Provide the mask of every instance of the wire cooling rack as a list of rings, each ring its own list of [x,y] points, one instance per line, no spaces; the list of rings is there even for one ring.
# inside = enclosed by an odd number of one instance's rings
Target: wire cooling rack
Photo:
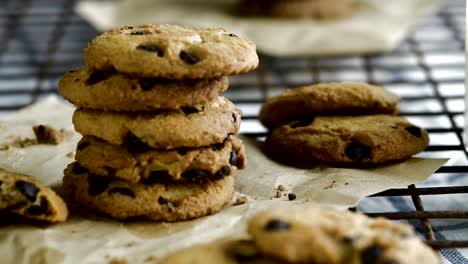
[[[231,88],[224,94],[244,111],[241,133],[258,137],[265,136],[266,131],[256,119],[262,102],[268,97],[279,93],[288,88],[319,82],[344,81],[358,81],[381,84],[401,96],[401,114],[414,123],[428,129],[432,143],[420,157],[452,157],[451,161],[435,173],[453,177],[468,177],[468,155],[462,143],[464,79],[464,0],[446,0],[438,13],[422,21],[397,49],[383,55],[338,57],[330,58],[280,58],[261,56],[261,64],[258,71],[230,78]],[[56,84],[59,77],[68,70],[82,66],[82,50],[97,33],[89,24],[73,12],[74,1],[56,0],[0,0],[0,119],[14,111],[37,101],[42,97],[57,93]],[[374,195],[382,197],[411,197],[416,210],[409,212],[376,212],[367,214],[383,216],[393,219],[416,219],[420,222],[428,243],[435,248],[468,247],[468,241],[435,240],[431,219],[468,219],[468,211],[425,211],[421,197],[435,195],[468,194],[468,186],[453,186],[417,187],[412,185],[407,188],[390,190]]]

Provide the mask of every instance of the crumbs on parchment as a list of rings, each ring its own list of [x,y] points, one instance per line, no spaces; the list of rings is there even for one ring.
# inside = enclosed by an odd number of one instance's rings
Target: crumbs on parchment
[[[0,151],[5,151],[11,149],[12,147],[19,148],[26,148],[34,145],[43,144],[57,145],[61,143],[66,136],[66,131],[63,129],[58,130],[45,125],[38,125],[32,127],[36,138],[24,138],[13,136],[13,140],[10,142],[4,143],[0,145]]]
[[[241,196],[237,198],[235,204],[234,202],[234,206],[240,205],[244,204],[248,202],[248,198],[245,196]]]
[[[276,188],[276,195],[273,197],[278,198],[280,198],[286,195],[287,191],[286,187],[283,185],[278,185]]]
[[[335,180],[333,181],[329,184],[322,189],[332,189],[336,187],[336,181]]]

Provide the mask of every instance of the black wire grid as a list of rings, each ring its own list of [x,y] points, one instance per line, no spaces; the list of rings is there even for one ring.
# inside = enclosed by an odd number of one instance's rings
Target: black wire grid
[[[396,50],[382,55],[353,56],[328,58],[280,58],[261,56],[261,64],[258,71],[230,78],[231,88],[224,94],[244,111],[241,133],[259,137],[265,136],[266,132],[257,119],[259,109],[265,98],[279,93],[285,89],[320,82],[343,81],[359,81],[380,84],[401,96],[401,114],[414,123],[428,129],[432,143],[420,157],[452,157],[452,161],[435,173],[463,177],[468,175],[468,155],[462,142],[464,101],[464,64],[465,0],[446,0],[437,14],[423,20]],[[59,77],[68,70],[82,66],[82,49],[98,32],[73,11],[74,1],[58,0],[0,0],[0,119],[15,111],[51,94],[57,94],[56,84]],[[412,212],[390,212],[368,213],[374,216],[380,215],[393,219],[419,219],[428,243],[435,248],[468,247],[468,241],[435,240],[431,219],[468,219],[468,211],[425,211],[420,196],[432,195],[468,194],[468,186],[443,186],[418,188],[413,185],[403,189],[394,189],[383,192],[374,196],[410,196],[416,209]]]

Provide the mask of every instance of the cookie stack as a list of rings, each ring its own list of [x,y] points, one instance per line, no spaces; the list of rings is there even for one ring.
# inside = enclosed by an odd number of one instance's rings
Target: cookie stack
[[[77,145],[75,161],[66,168],[63,184],[73,200],[87,208],[102,212],[118,219],[145,217],[152,220],[175,221],[200,217],[220,210],[231,201],[234,191],[234,173],[245,166],[245,153],[243,144],[235,135],[240,128],[241,112],[230,101],[218,95],[228,88],[228,80],[225,76],[250,71],[257,67],[258,59],[254,44],[222,29],[204,29],[167,25],[145,25],[137,27],[124,27],[104,33],[94,39],[85,50],[85,61],[87,67],[65,74],[59,83],[59,91],[67,99],[78,107],[73,116],[74,128],[84,136]]]
[[[245,15],[284,18],[307,18],[321,20],[339,19],[344,17],[351,13],[355,0],[244,0],[240,2],[239,12]]]
[[[266,141],[266,149],[269,155],[277,159],[288,162],[303,162],[328,163],[342,165],[373,165],[404,160],[422,151],[428,146],[429,140],[427,131],[412,124],[403,118],[396,116],[399,112],[399,97],[381,87],[362,83],[329,83],[308,86],[289,90],[266,101],[261,109],[259,119],[271,132]]]

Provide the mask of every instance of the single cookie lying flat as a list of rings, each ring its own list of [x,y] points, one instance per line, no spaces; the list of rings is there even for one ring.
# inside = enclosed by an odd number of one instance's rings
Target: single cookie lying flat
[[[281,264],[285,262],[268,257],[263,256],[261,252],[258,250],[253,241],[249,240],[237,239],[238,240],[231,239],[233,240],[216,241],[208,244],[201,245],[197,245],[184,249],[172,254],[161,261],[160,264],[226,264]]]
[[[79,109],[74,113],[73,122],[76,130],[83,135],[95,136],[114,144],[120,145],[126,143],[139,152],[149,151],[149,147],[160,149],[171,149],[183,147],[199,147],[222,143],[228,135],[238,133],[242,113],[231,102],[223,97],[219,97],[213,101],[205,104],[168,111],[141,113],[126,113],[106,112],[83,109]]]
[[[331,19],[337,19],[342,18],[352,13],[354,0],[245,0],[241,3],[240,10],[241,14],[283,18],[301,18],[324,19],[324,20]]]
[[[93,173],[99,175],[115,177],[132,182],[162,182],[170,180],[190,180],[199,182],[211,177],[216,177],[229,175],[239,169],[243,169],[245,165],[245,148],[241,141],[235,136],[230,136],[222,143],[205,147],[197,148],[186,148],[170,150],[151,150],[140,153],[134,153],[125,146],[113,145],[94,137],[85,136],[77,145],[76,158],[80,165],[88,169]]]
[[[201,183],[168,181],[163,183],[135,183],[94,175],[75,162],[69,165],[65,171],[65,175],[63,179],[63,187],[70,199],[87,208],[107,214],[116,219],[124,219],[138,217],[142,217],[157,221],[178,221],[191,219],[215,213],[231,202],[234,192],[234,178],[232,174],[216,179],[207,179]]]
[[[272,97],[265,101],[259,114],[259,118],[262,123],[270,129],[295,120],[305,119],[309,119],[314,116],[347,115],[393,114],[399,113],[399,97],[379,86],[370,85],[362,83],[326,83],[296,88],[287,91],[277,96]]]
[[[67,207],[63,200],[51,189],[41,183],[37,180],[29,176],[0,169],[0,210],[7,211],[29,218],[50,222],[62,222],[66,220],[68,215]]]
[[[171,25],[144,25],[136,27],[123,27],[106,32],[93,39],[84,52],[85,63],[92,68],[105,70],[113,68],[120,72],[143,77],[160,77],[170,79],[207,79],[246,72],[255,69],[258,65],[258,59],[255,44],[228,32],[223,29],[205,28],[194,28]]]
[[[373,219],[358,213],[338,211],[329,208],[299,207],[291,207],[287,208],[277,208],[264,212],[259,213],[249,220],[248,231],[258,247],[265,255],[272,256],[287,263],[345,264],[365,264],[376,263],[409,264],[413,263],[438,264],[442,261],[431,248],[422,242],[409,225],[392,222],[383,218],[377,218]]]
[[[428,132],[414,125],[400,117],[387,115],[373,115],[371,116],[357,116],[317,117],[312,120],[295,121],[289,124],[274,129],[266,141],[266,150],[270,156],[287,161],[314,161],[338,164],[362,164],[369,163],[373,164],[406,159],[424,150],[429,144]]]
[[[137,78],[121,74],[111,70],[107,71],[102,71],[92,70],[88,68],[83,68],[76,71],[69,72],[63,76],[58,85],[59,92],[68,100],[76,106],[85,108],[115,111],[144,111],[160,109],[175,109],[208,102],[214,100],[218,95],[226,90],[229,84],[227,77],[219,77],[212,79],[170,81],[172,80],[153,78]]]

